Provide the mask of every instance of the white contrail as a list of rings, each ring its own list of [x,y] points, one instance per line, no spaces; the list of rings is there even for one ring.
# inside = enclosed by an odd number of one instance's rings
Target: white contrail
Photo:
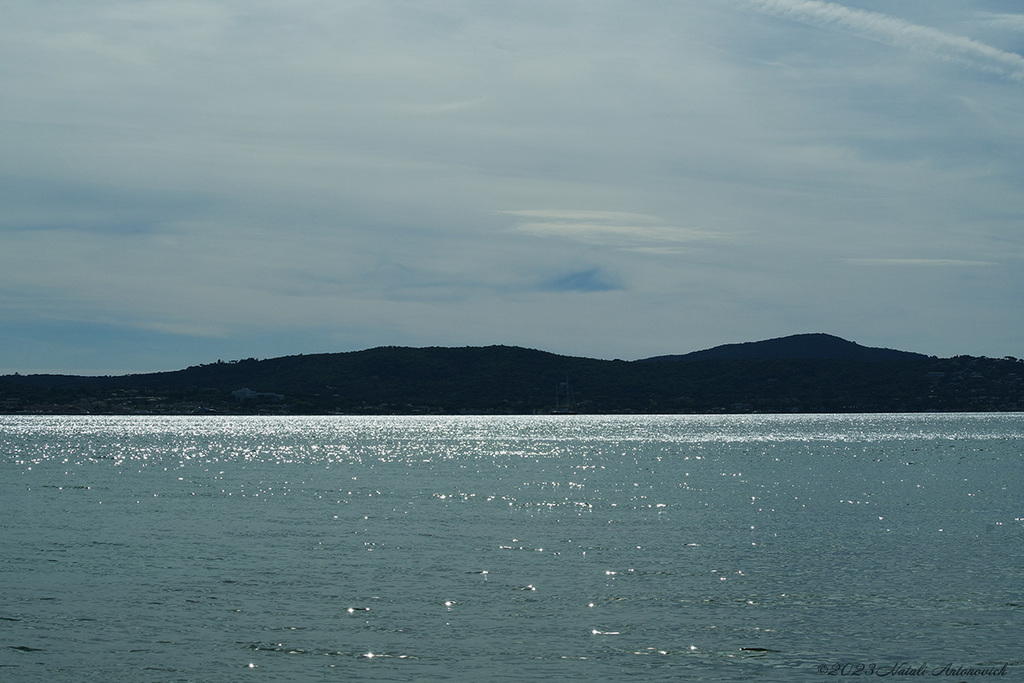
[[[789,17],[806,23],[832,25],[889,44],[931,54],[940,59],[957,62],[986,71],[1000,74],[1017,81],[1024,81],[1024,57],[969,38],[871,11],[852,9],[837,3],[818,0],[745,0],[747,4],[777,16]]]

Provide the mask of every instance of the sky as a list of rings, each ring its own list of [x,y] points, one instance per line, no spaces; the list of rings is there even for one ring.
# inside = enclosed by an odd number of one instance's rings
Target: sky
[[[525,346],[567,355],[627,360],[809,332],[827,332],[861,344],[937,355],[1024,356],[1024,15],[1019,2],[999,0],[430,0],[0,0],[0,373],[119,374],[168,370],[224,360],[357,350],[379,346]]]

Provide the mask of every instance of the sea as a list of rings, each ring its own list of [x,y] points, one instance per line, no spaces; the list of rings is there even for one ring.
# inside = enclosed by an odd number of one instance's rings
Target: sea
[[[717,416],[254,416],[0,416],[0,681],[35,681],[826,681],[860,676],[890,680],[1024,680],[1024,414],[721,415]]]

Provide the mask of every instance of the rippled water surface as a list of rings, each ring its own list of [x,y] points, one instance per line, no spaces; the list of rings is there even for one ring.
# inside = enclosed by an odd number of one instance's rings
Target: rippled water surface
[[[1007,680],[1024,680],[1024,452],[1024,414],[859,416],[222,418],[216,417],[0,417],[0,581],[0,680],[27,681],[659,680],[824,680],[817,667],[837,663],[986,666],[1008,664]]]

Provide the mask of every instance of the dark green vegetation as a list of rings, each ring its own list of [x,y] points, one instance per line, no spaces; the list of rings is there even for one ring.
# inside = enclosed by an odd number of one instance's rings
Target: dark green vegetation
[[[719,347],[700,352],[628,362],[569,357],[516,347],[418,348],[384,347],[355,352],[221,362],[170,372],[109,377],[37,375],[0,377],[0,413],[197,413],[376,414],[545,413],[566,402],[565,380],[570,381],[578,413],[854,412],[949,411],[1024,411],[1024,360],[961,356],[944,359],[893,350],[867,348],[832,336],[816,334]]]

